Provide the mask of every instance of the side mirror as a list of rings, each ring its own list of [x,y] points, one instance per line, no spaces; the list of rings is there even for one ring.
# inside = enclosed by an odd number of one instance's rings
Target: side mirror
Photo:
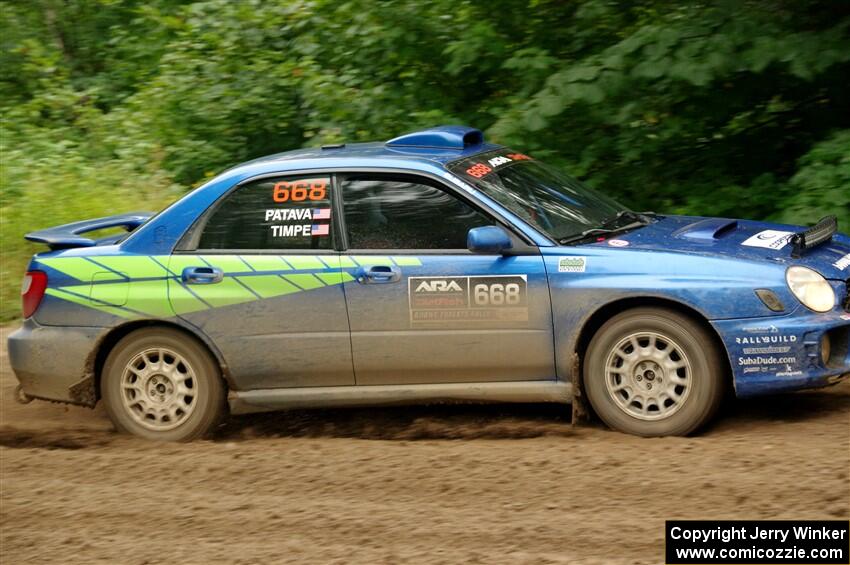
[[[469,251],[476,253],[481,253],[500,254],[512,248],[513,244],[509,235],[503,228],[496,226],[485,226],[470,229],[468,233],[467,244]]]

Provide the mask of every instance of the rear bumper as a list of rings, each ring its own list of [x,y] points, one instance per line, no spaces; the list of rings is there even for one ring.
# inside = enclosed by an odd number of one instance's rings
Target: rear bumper
[[[736,393],[739,397],[826,386],[850,376],[850,315],[840,310],[825,314],[807,313],[778,317],[713,321],[712,324],[723,340],[732,368]],[[829,341],[830,356],[824,361],[824,335]]]
[[[93,370],[95,348],[105,330],[101,328],[41,326],[31,318],[23,322],[23,326],[8,337],[8,347],[10,364],[24,392],[29,396],[41,399],[91,406],[96,402]]]

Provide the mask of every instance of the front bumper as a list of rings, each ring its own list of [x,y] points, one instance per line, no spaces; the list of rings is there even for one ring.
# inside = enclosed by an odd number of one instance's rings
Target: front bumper
[[[839,309],[823,315],[801,310],[791,315],[764,318],[721,320],[711,322],[723,341],[731,364],[736,395],[742,397],[786,391],[826,386],[850,375],[850,313]],[[824,335],[829,339],[828,358],[824,359]]]
[[[8,347],[10,364],[25,394],[35,398],[92,406],[96,403],[93,373],[95,349],[106,329],[92,327],[42,326],[33,320],[24,320],[23,326],[8,337]]]

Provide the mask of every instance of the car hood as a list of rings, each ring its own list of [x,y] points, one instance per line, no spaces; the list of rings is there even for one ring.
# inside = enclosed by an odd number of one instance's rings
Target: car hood
[[[844,280],[850,278],[850,237],[839,232],[828,242],[806,251],[798,258],[792,257],[792,245],[785,239],[792,233],[804,231],[805,227],[744,220],[679,216],[663,216],[652,224],[595,244],[601,246],[626,247],[630,249],[641,249],[727,257],[731,259],[740,259],[810,267],[829,279]]]

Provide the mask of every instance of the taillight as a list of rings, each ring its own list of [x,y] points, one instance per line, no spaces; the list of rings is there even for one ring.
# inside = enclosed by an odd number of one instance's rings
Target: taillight
[[[21,293],[22,299],[22,310],[24,318],[28,318],[34,314],[38,307],[45,293],[47,285],[47,274],[42,271],[30,271],[26,273],[23,281]]]

